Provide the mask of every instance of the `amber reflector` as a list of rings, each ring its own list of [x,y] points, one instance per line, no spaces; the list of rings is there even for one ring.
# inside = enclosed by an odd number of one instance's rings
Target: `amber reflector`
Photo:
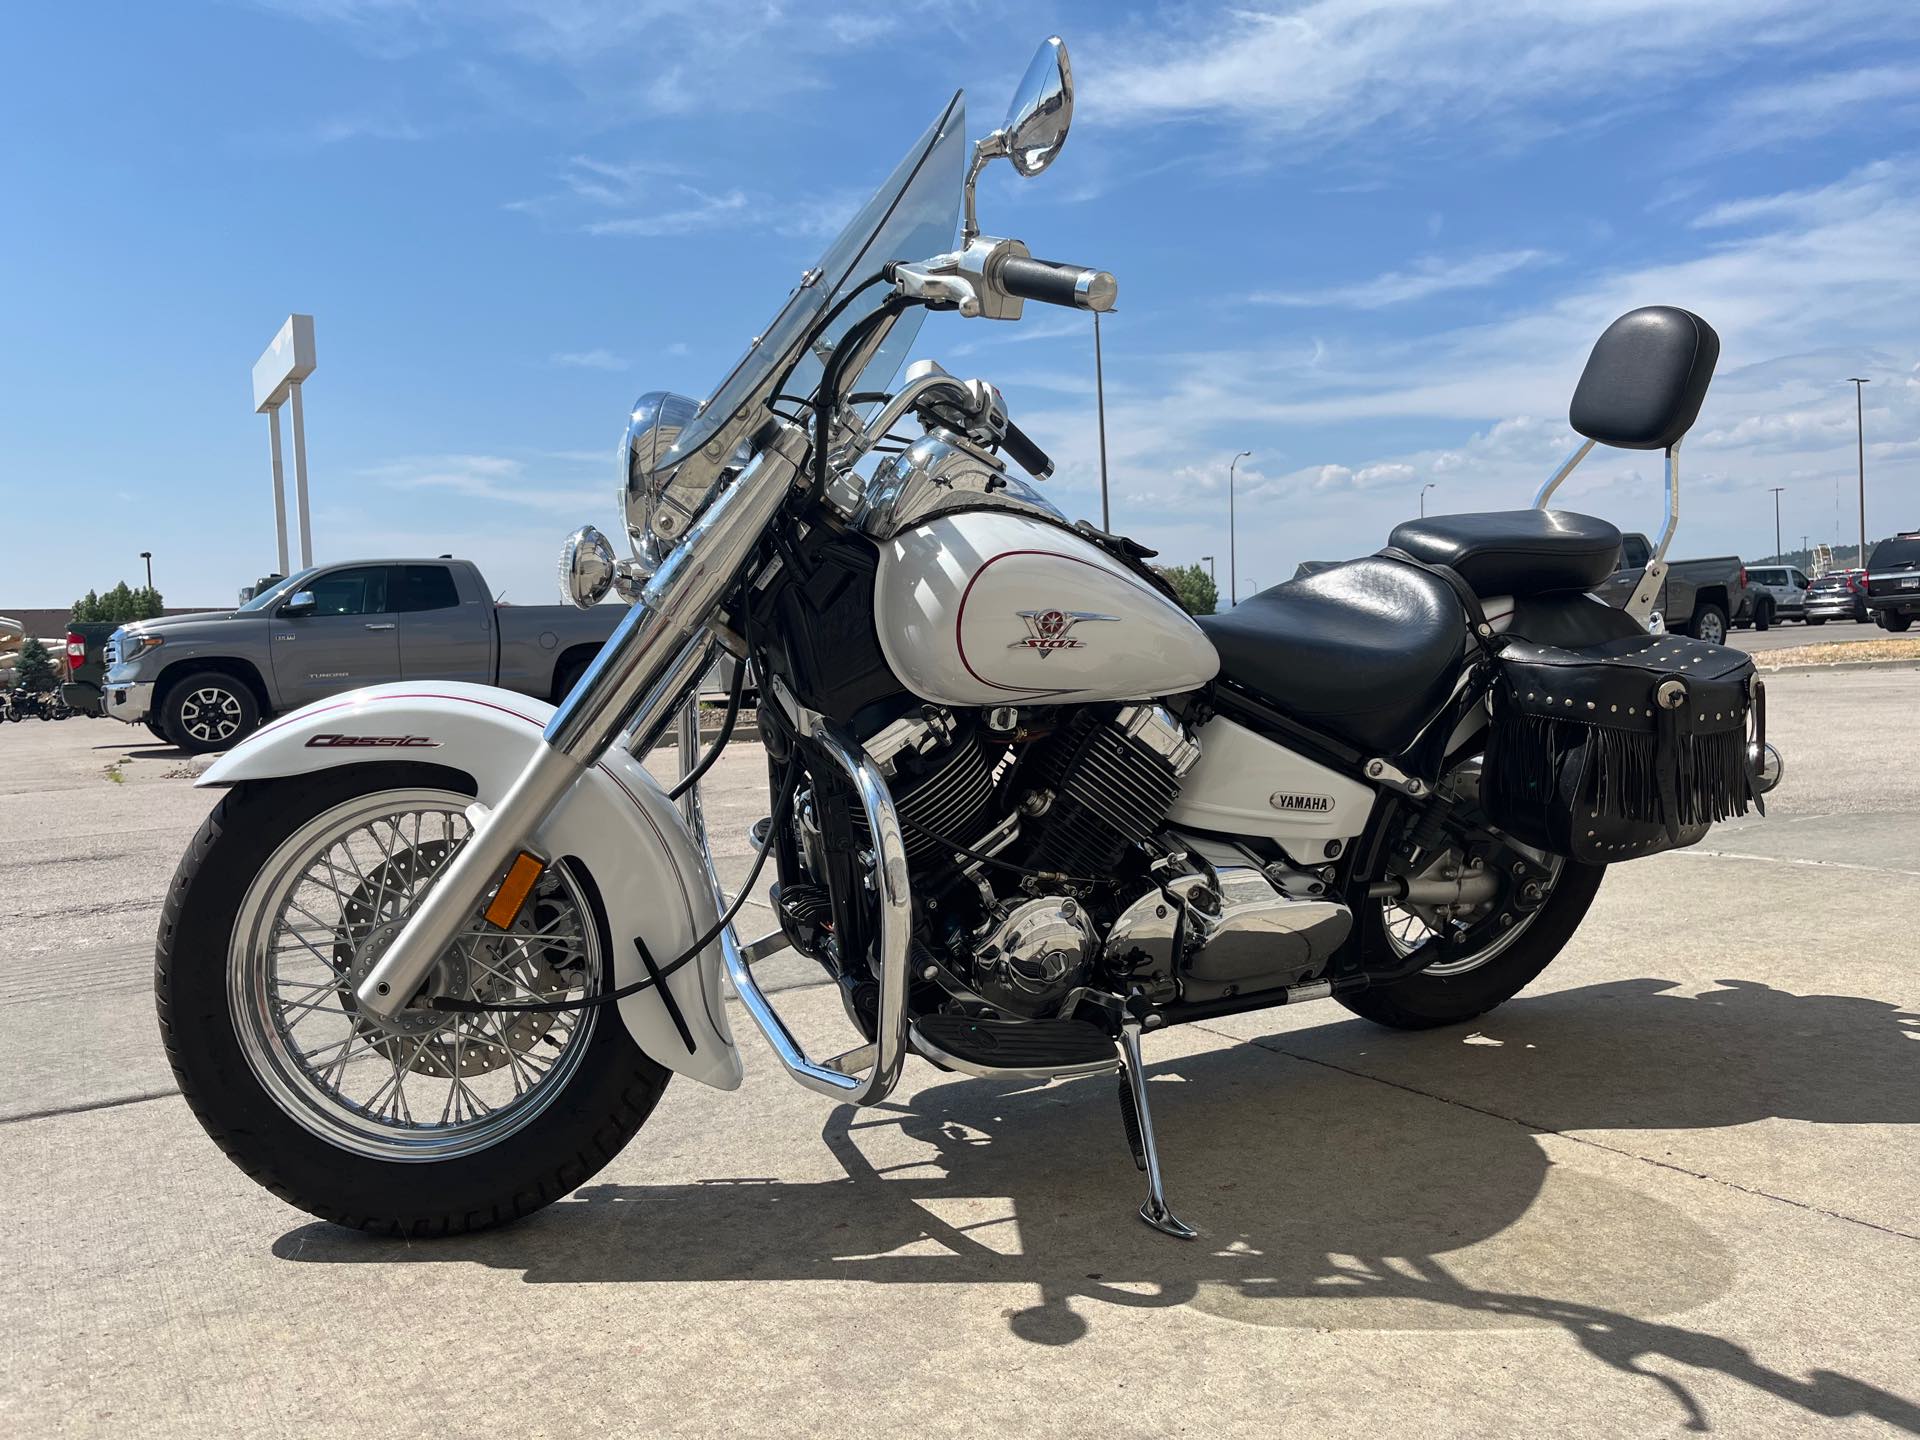
[[[515,859],[484,914],[485,921],[503,931],[513,924],[545,868],[544,862],[526,852],[521,852]]]

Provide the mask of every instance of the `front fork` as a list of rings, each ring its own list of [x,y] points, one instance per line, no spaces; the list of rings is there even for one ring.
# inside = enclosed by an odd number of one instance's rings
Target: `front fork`
[[[415,1001],[440,955],[453,944],[513,857],[539,829],[578,779],[624,731],[656,736],[697,679],[705,625],[745,567],[784,501],[807,449],[804,431],[787,426],[710,506],[665,562],[546,726],[542,742],[497,807],[477,819],[473,833],[437,877],[393,943],[355,989],[356,1004],[365,1012],[389,1022]]]

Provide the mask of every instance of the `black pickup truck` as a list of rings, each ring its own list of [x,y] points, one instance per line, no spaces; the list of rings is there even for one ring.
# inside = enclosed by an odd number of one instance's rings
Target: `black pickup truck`
[[[1920,531],[1902,533],[1876,544],[1869,559],[1865,603],[1876,624],[1891,632],[1905,632],[1920,612]]]

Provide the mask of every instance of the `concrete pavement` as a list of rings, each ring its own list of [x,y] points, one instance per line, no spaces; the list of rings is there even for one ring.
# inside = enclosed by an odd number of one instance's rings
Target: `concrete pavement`
[[[1720,827],[1702,848],[1616,868],[1569,949],[1526,994],[1466,1031],[1390,1034],[1323,1003],[1191,1027],[1151,1039],[1155,1103],[1175,1207],[1203,1236],[1186,1246],[1144,1230],[1109,1079],[1043,1087],[953,1079],[914,1061],[892,1103],[870,1113],[841,1109],[788,1083],[735,1008],[750,1076],[735,1096],[676,1082],[635,1143],[578,1195],[507,1231],[425,1246],[373,1240],[311,1221],[255,1188],[208,1143],[172,1090],[153,1028],[146,964],[162,885],[210,797],[174,777],[180,757],[146,744],[107,778],[130,733],[103,720],[0,730],[0,1133],[7,1141],[1,1431],[10,1435],[852,1434],[1146,1436],[1179,1434],[1422,1435],[1920,1433],[1920,1036],[1911,917],[1920,905],[1920,671],[1776,676],[1768,716],[1791,770],[1766,819]],[[736,878],[763,798],[759,752],[743,745],[721,762],[708,807]],[[781,999],[808,1033],[843,1025],[832,994],[791,961]]]

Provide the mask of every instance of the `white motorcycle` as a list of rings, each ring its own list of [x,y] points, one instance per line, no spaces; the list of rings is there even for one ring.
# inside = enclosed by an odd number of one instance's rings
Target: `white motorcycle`
[[[911,1057],[965,1075],[1062,1079],[1118,1072],[1125,1134],[1147,1182],[1146,1222],[1190,1237],[1164,1199],[1141,1038],[1168,1025],[1328,997],[1381,1024],[1413,1029],[1463,1021],[1505,1001],[1542,971],[1581,923],[1608,864],[1699,840],[1713,821],[1745,812],[1777,775],[1752,665],[1740,654],[1647,628],[1678,514],[1675,453],[1707,390],[1719,342],[1697,316],[1660,306],[1623,316],[1596,345],[1570,412],[1585,440],[1527,509],[1402,524],[1386,550],[1268,590],[1225,614],[1189,619],[1136,543],[1067,519],[1033,484],[1052,469],[990,384],[920,362],[886,390],[926,311],[1012,322],[1028,301],[1096,311],[1113,305],[1114,278],[979,233],[973,187],[994,158],[1037,175],[1066,139],[1074,94],[1064,45],[1042,45],[1003,125],[966,152],[962,97],[951,101],[710,397],[644,396],[626,433],[622,497],[632,559],[587,527],[567,542],[562,587],[583,606],[617,588],[631,610],[558,709],[491,688],[441,683],[382,685],[317,704],[261,730],[199,779],[228,789],[185,856],[167,901],[156,957],[161,1027],[185,1095],[207,1129],[252,1179],[333,1222],[411,1236],[456,1233],[525,1215],[582,1184],[641,1129],[673,1072],[724,1090],[743,1079],[720,977],[798,1083],[854,1106],[885,1100]],[[698,782],[732,731],[740,679],[718,741],[698,755],[697,686],[719,651],[755,676],[772,801],[749,878],[729,903],[708,854]],[[1545,507],[1554,488],[1595,442],[1666,451],[1668,513],[1652,564],[1624,612],[1585,593],[1614,569],[1621,535],[1606,521]],[[853,1033],[844,1054],[809,1056],[755,980],[755,962],[791,948],[835,982]],[[742,943],[733,921],[771,864],[777,929]],[[683,780],[666,792],[641,764],[677,721]]]

